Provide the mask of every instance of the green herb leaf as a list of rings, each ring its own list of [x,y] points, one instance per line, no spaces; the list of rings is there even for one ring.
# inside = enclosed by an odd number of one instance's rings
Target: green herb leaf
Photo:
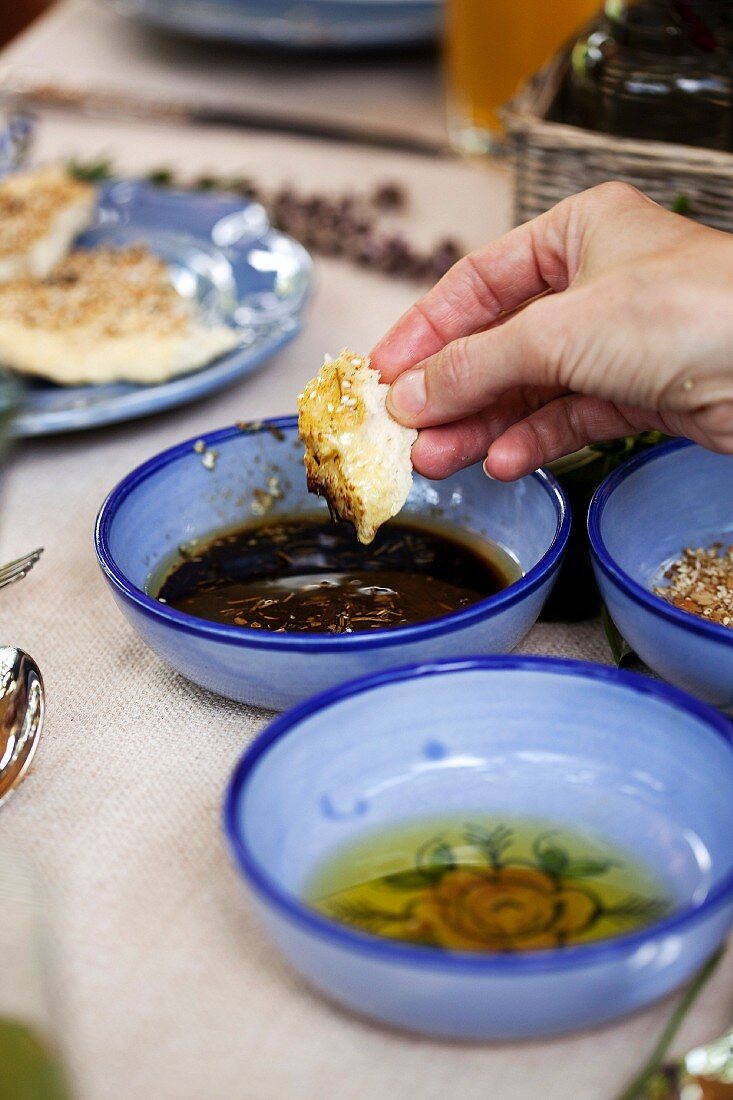
[[[112,177],[113,173],[112,161],[108,158],[99,158],[95,160],[85,161],[72,158],[66,162],[66,167],[69,174],[80,181],[91,182],[97,182],[106,180]]]
[[[168,187],[173,186],[175,179],[172,169],[162,167],[148,172],[145,177],[147,181],[157,186],[164,187]]]
[[[217,188],[219,182],[216,177],[205,175],[200,176],[194,181],[193,186],[194,190],[201,191],[211,191]]]
[[[662,433],[650,431],[631,436],[589,444],[587,449],[590,453],[590,459],[559,473],[559,478],[563,486],[569,493],[582,499],[585,507],[600,483],[624,461],[655,446],[669,438]]]
[[[0,1065],[2,1069],[0,1080],[0,1098],[41,1098],[45,1100],[69,1100],[70,1095],[62,1067],[54,1051],[47,1046],[43,1038],[24,1023],[4,1016],[0,1020]]]
[[[671,1100],[678,1095],[677,1080],[677,1075],[672,1069],[663,1069],[656,1073],[647,1082],[643,1096],[644,1100]]]
[[[692,204],[688,195],[680,193],[675,197],[671,205],[672,212],[682,215],[688,215],[692,213]]]
[[[636,654],[619,632],[608,611],[607,607],[603,605],[601,611],[601,615],[605,633],[614,662],[618,668],[624,667],[635,658]]]
[[[608,441],[595,442],[589,445],[590,450],[604,457],[602,477],[606,476],[614,469],[629,458],[645,451],[671,438],[661,432],[655,431],[648,431],[635,435],[623,437]]]

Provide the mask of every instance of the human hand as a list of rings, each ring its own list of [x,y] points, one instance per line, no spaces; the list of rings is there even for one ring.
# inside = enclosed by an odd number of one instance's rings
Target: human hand
[[[667,211],[625,184],[607,183],[573,197],[462,260],[394,325],[372,352],[372,364],[392,386],[387,404],[398,421],[421,430],[413,449],[413,464],[423,475],[439,479],[481,459],[489,476],[510,481],[589,443],[652,429],[688,437],[713,450],[733,454],[733,240],[725,233],[703,227]]]

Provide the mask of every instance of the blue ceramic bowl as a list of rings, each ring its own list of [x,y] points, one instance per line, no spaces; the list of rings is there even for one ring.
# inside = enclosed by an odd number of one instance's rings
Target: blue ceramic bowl
[[[493,657],[390,671],[342,686],[309,701],[275,721],[254,743],[236,767],[225,798],[224,821],[231,852],[250,887],[257,914],[278,946],[304,978],[341,1004],[390,1024],[432,1034],[465,1039],[515,1039],[589,1027],[631,1011],[659,998],[690,977],[723,940],[733,921],[733,757],[732,728],[725,718],[675,689],[632,674],[587,664],[539,658]],[[330,852],[370,831],[439,815],[468,820],[479,813],[511,819],[532,817],[595,836],[630,851],[660,877],[674,903],[670,915],[638,932],[593,944],[516,954],[447,952],[380,939],[331,921],[300,901],[305,881]]]
[[[282,498],[273,502],[269,516],[317,513],[326,506],[307,492],[295,417],[267,422],[253,430],[231,427],[204,437],[205,446],[218,452],[214,470],[206,469],[192,440],[163,453],[138,467],[113,490],[98,515],[96,534],[97,555],[120,608],[147,644],[182,675],[224,696],[266,707],[282,708],[338,682],[408,661],[511,650],[535,622],[556,576],[569,535],[570,521],[562,492],[552,477],[542,471],[511,485],[488,481],[478,465],[438,484],[416,477],[404,515],[438,519],[444,524],[489,536],[517,557],[525,576],[503,591],[462,611],[410,626],[348,635],[271,633],[204,621],[163,605],[147,594],[158,568],[182,543],[247,523],[258,495],[275,476]]]
[[[604,602],[622,635],[650,668],[668,680],[712,704],[733,712],[733,630],[679,610],[653,594],[652,587],[663,582],[664,568],[679,556],[683,547],[707,546],[718,540],[733,544],[733,457],[715,454],[686,441],[675,441],[645,453],[627,462],[605,480],[594,496],[589,510],[588,527],[595,573]]]

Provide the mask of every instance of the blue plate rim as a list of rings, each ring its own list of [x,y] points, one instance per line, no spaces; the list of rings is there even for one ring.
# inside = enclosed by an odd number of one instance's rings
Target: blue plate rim
[[[601,532],[601,525],[604,509],[614,491],[632,474],[650,462],[663,458],[676,451],[701,446],[688,439],[675,439],[666,443],[658,445],[628,460],[611,473],[601,484],[592,497],[588,512],[587,527],[590,546],[594,561],[606,576],[627,596],[654,614],[690,632],[698,634],[708,639],[733,645],[733,630],[720,624],[713,623],[678,609],[638,583],[617,564],[606,547]]]
[[[428,42],[435,39],[440,8],[439,0],[413,0],[405,7],[399,3],[383,4],[376,30],[372,21],[366,21],[366,10],[348,10],[342,0],[332,0],[331,7],[323,12],[324,23],[315,24],[314,33],[306,34],[288,31],[286,12],[273,16],[283,25],[276,34],[269,26],[269,14],[260,10],[239,10],[225,0],[208,4],[200,4],[187,14],[163,11],[155,0],[106,0],[106,4],[123,16],[162,30],[197,38],[235,42],[250,46],[261,45],[301,51],[395,47]],[[343,19],[347,14],[355,17],[351,25]],[[349,9],[357,9],[359,5],[349,5]]]
[[[274,355],[302,332],[303,322],[294,316],[292,326],[287,330],[264,340],[252,347],[245,363],[233,363],[222,357],[190,374],[171,379],[170,384],[201,379],[202,387],[191,384],[184,386],[174,395],[168,390],[167,399],[148,408],[149,395],[146,387],[142,386],[107,403],[67,411],[63,415],[63,422],[57,422],[55,413],[20,411],[11,423],[11,438],[19,440],[69,434],[79,431],[93,430],[158,415],[214,394],[255,373]],[[225,367],[223,378],[212,381],[213,372]]]
[[[553,539],[540,560],[522,577],[500,592],[467,608],[423,622],[372,632],[346,635],[313,634],[294,637],[210,622],[179,611],[160,603],[128,580],[115,561],[109,545],[109,534],[117,510],[134,489],[160,469],[190,454],[195,443],[202,439],[207,448],[214,447],[240,435],[275,429],[286,432],[297,431],[297,416],[262,419],[256,428],[231,426],[192,438],[161,452],[135,468],[111,490],[98,512],[94,535],[95,549],[100,566],[111,585],[129,602],[146,615],[184,632],[227,644],[286,652],[329,653],[380,648],[435,637],[492,617],[535,591],[558,569],[570,535],[571,513],[565,494],[555,477],[546,470],[539,470],[528,476],[539,481],[554,506],[557,523]]]
[[[628,671],[589,662],[539,656],[499,655],[413,664],[360,677],[313,696],[275,719],[244,751],[229,778],[222,807],[222,829],[232,858],[244,879],[264,900],[297,925],[341,947],[390,961],[451,971],[469,971],[483,974],[515,972],[526,974],[561,971],[615,960],[653,939],[694,923],[733,898],[733,868],[699,904],[691,903],[636,932],[609,940],[552,950],[505,955],[464,952],[437,953],[429,948],[389,941],[347,928],[323,916],[290,893],[273,884],[244,841],[238,828],[237,813],[242,792],[258,763],[272,745],[284,738],[305,719],[328,709],[331,705],[389,684],[465,671],[532,670],[616,684],[637,694],[650,695],[683,710],[702,721],[733,750],[733,724],[713,708],[677,688]]]

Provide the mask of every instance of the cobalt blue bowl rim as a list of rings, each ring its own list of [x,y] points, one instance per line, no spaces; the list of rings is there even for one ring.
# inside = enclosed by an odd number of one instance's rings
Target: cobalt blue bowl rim
[[[418,623],[366,633],[331,635],[327,634],[285,635],[206,621],[176,610],[158,601],[130,582],[116,562],[110,548],[111,529],[120,506],[138,486],[166,466],[190,454],[195,443],[203,441],[207,449],[219,446],[234,438],[271,430],[290,432],[297,429],[297,416],[288,416],[261,420],[254,426],[235,425],[197,436],[161,452],[134,469],[113,488],[102,505],[95,524],[95,549],[99,563],[107,579],[114,589],[140,612],[178,630],[203,638],[236,646],[281,652],[333,653],[366,649],[370,650],[440,636],[488,619],[523,599],[541,586],[559,565],[568,542],[571,524],[570,510],[563,490],[552,474],[542,469],[530,475],[541,484],[555,509],[556,527],[552,541],[539,561],[522,577],[498,593],[461,610]]]
[[[597,943],[512,955],[480,955],[469,952],[438,953],[428,948],[379,939],[331,921],[276,884],[254,856],[239,827],[238,810],[242,794],[262,757],[305,720],[337,703],[393,683],[469,671],[535,671],[611,683],[640,695],[656,697],[705,722],[733,750],[733,724],[716,710],[679,689],[639,674],[588,662],[538,656],[509,656],[499,655],[413,664],[364,676],[319,693],[275,719],[243,753],[233,771],[225,793],[222,811],[222,826],[230,852],[242,876],[267,904],[304,930],[336,946],[396,963],[484,975],[560,971],[618,960],[653,939],[690,927],[724,903],[733,901],[733,870],[723,877],[700,903],[688,903],[640,931]]]
[[[587,525],[592,556],[601,571],[619,588],[635,602],[640,604],[655,615],[695,634],[733,646],[733,631],[728,627],[711,622],[678,609],[641,585],[620,567],[607,549],[601,531],[604,510],[616,489],[630,476],[651,462],[661,460],[676,452],[693,447],[703,450],[698,444],[686,439],[677,439],[654,447],[628,460],[611,473],[601,484],[594,494],[589,508]]]

